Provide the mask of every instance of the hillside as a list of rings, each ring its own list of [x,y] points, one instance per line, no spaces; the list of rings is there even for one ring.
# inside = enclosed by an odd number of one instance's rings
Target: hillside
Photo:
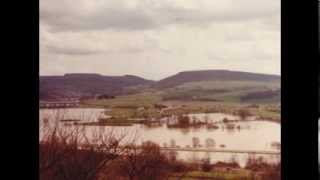
[[[201,71],[185,71],[169,77],[159,81],[154,85],[154,87],[159,88],[170,88],[190,82],[207,81],[254,81],[261,82],[280,81],[280,76],[255,73],[241,72],[237,71],[219,70],[205,70]]]
[[[206,71],[194,71],[182,72],[157,82],[153,86],[163,92],[162,96],[164,100],[195,101],[206,101],[229,102],[238,102],[261,103],[280,103],[281,92],[280,89],[280,76],[232,71],[220,70],[208,70]]]
[[[133,86],[141,86],[148,85],[153,83],[153,81],[148,80],[141,78],[137,76],[128,75],[122,76],[105,76],[97,74],[66,74],[63,76],[40,76],[40,83],[39,81],[40,89],[39,94],[41,99],[55,99],[60,97],[81,96],[88,96],[96,94],[120,95],[125,93],[129,93],[126,88]]]
[[[150,92],[155,92],[163,101],[202,101],[233,102],[266,103],[280,103],[281,92],[280,91],[280,76],[252,73],[232,71],[222,70],[206,70],[202,71],[185,71],[156,82],[144,79],[140,77],[130,75],[120,76],[104,76],[97,74],[67,74],[63,76],[40,76],[40,99],[56,99],[62,97],[78,96],[79,97],[89,96],[97,94],[105,94],[115,96],[132,94]]]

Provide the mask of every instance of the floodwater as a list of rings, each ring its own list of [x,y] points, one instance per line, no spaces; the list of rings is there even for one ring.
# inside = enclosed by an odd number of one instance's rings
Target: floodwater
[[[107,133],[110,132],[116,132],[120,135],[124,135],[128,138],[124,141],[129,142],[134,141],[139,144],[146,141],[151,141],[156,143],[163,147],[178,147],[182,148],[194,146],[196,140],[197,147],[204,148],[208,147],[216,149],[237,150],[266,151],[277,151],[270,144],[274,142],[280,142],[280,123],[265,121],[244,121],[232,123],[241,128],[227,129],[225,123],[218,123],[219,129],[207,129],[206,127],[192,128],[169,128],[166,123],[157,126],[149,127],[142,124],[135,124],[132,126],[83,126],[88,137],[94,137],[97,132]],[[79,119],[83,121],[97,121],[98,118],[107,118],[104,114],[105,109],[81,108],[73,108],[69,109],[40,109],[40,127],[44,118],[51,123],[55,123],[64,124],[58,120],[65,119]],[[197,161],[208,157],[212,163],[219,161],[229,162],[230,161],[236,161],[242,166],[244,166],[249,156],[262,157],[269,162],[276,162],[280,161],[279,155],[260,155],[212,152],[208,153],[204,152],[192,152],[178,151],[178,158],[188,161]],[[226,118],[235,120],[239,117],[220,113],[212,113],[208,114],[189,114],[190,120],[197,120],[204,121],[219,122]],[[164,118],[163,122],[169,122],[174,121],[174,117],[170,118]],[[252,116],[249,120],[255,120]],[[72,126],[64,126],[66,129]]]

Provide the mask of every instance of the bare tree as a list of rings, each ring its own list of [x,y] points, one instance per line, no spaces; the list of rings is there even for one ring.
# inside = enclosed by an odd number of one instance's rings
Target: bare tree
[[[126,147],[127,150],[125,154],[119,159],[117,163],[119,174],[125,175],[129,180],[153,180],[164,179],[168,175],[169,169],[168,170],[169,164],[168,160],[165,155],[165,154],[161,152],[159,146],[156,144],[151,142],[147,142],[142,144],[142,146],[130,145]]]
[[[49,126],[48,124],[40,127],[41,135],[39,146],[39,160],[40,180],[94,180],[98,179],[99,175],[102,171],[108,171],[107,167],[108,163],[116,159],[123,154],[123,150],[120,144],[121,144],[125,136],[124,134],[120,135],[117,134],[112,131],[96,133],[93,137],[88,138],[84,128],[75,127],[66,129],[60,128],[58,124],[54,126]]]

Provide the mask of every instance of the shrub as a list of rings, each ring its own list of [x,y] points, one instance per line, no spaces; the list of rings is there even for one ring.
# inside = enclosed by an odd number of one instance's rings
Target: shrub
[[[168,166],[169,168],[169,163],[164,153],[160,152],[160,148],[158,145],[151,142],[146,142],[140,147],[134,145],[130,145],[126,147],[126,152],[117,162],[117,169],[118,173],[126,177],[130,180],[156,180],[161,179],[167,175],[169,171]]]
[[[237,111],[239,112],[237,114],[240,116],[241,120],[245,120],[248,116],[251,116],[251,114],[249,110],[245,109],[241,109]]]
[[[205,172],[209,172],[212,168],[212,165],[210,163],[210,159],[208,158],[209,159],[204,159],[201,165],[201,170]]]
[[[49,129],[48,128],[40,129],[43,131],[41,140],[39,144],[39,174],[41,180],[96,180],[103,171],[107,171],[110,169],[105,169],[106,165],[110,162],[118,158],[122,150],[119,144],[123,137],[115,138],[114,134],[111,132],[103,136],[100,134],[97,135],[94,141],[89,141],[84,132],[76,128],[72,130],[65,131],[56,127]],[[95,145],[99,143],[99,146]]]

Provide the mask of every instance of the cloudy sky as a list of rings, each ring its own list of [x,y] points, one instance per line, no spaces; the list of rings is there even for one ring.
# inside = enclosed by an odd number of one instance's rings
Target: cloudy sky
[[[186,70],[215,69],[224,69],[273,74],[280,74],[280,0],[40,0],[40,75],[62,75],[66,73],[98,73],[106,75],[119,75],[130,74],[156,80]]]

